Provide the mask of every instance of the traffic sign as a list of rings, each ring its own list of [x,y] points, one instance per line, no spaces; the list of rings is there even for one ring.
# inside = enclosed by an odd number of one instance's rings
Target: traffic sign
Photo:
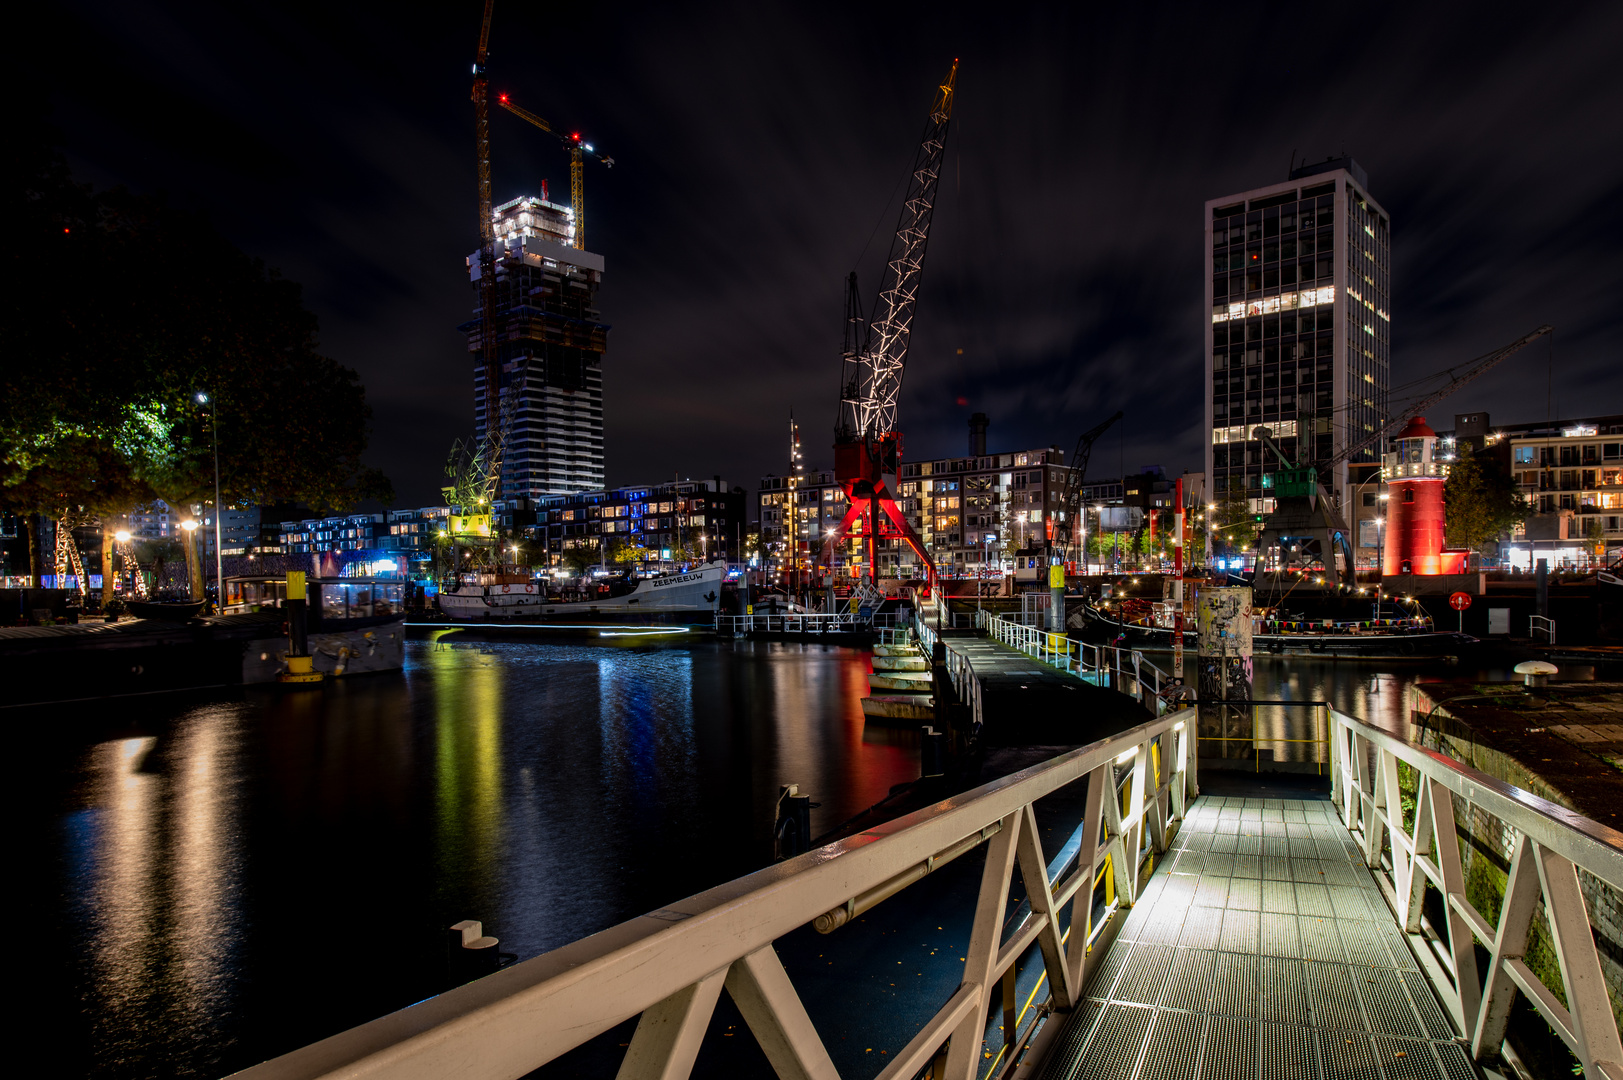
[[[1457,611],[1462,612],[1470,607],[1473,602],[1472,596],[1468,593],[1461,591],[1456,591],[1450,595],[1449,600],[1450,606]]]

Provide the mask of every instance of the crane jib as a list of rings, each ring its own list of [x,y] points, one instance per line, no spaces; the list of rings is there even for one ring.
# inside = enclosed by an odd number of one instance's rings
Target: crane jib
[[[897,409],[954,98],[958,62],[955,58],[945,81],[937,87],[911,172],[901,212],[870,323],[862,317],[854,272],[848,280],[845,344],[842,353],[840,408],[836,425],[835,472],[850,501],[847,515],[826,539],[825,552],[831,562],[835,545],[859,524],[869,581],[878,581],[878,539],[882,535],[902,538],[923,562],[932,588],[937,572],[926,550],[895,501],[892,489],[899,466],[900,436],[897,430]]]

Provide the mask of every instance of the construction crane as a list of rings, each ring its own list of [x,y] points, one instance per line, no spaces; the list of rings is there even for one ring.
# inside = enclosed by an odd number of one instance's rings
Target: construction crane
[[[496,321],[497,306],[495,238],[490,163],[487,65],[489,40],[494,0],[485,0],[476,58],[473,68],[472,99],[475,105],[478,214],[481,243],[480,268],[481,318],[480,332],[481,354],[484,371],[484,407],[486,431],[490,431],[498,414],[499,372]]]
[[[1061,503],[1064,513],[1063,519],[1057,523],[1053,561],[1058,562],[1069,561],[1070,546],[1075,534],[1074,524],[1082,513],[1081,494],[1093,445],[1108,429],[1123,417],[1123,412],[1117,411],[1113,416],[1085,432],[1079,437],[1066,473]]]
[[[556,129],[544,119],[512,102],[507,93],[498,95],[498,104],[509,112],[557,138],[570,151],[571,165],[571,193],[574,222],[573,246],[579,250],[585,250],[583,164],[586,157],[601,161],[605,167],[613,168],[614,159],[595,150],[592,144],[584,141],[578,132],[566,134]]]
[[[1553,326],[1545,324],[1513,342],[1470,361],[1459,375],[1454,375],[1455,369],[1445,369],[1444,374],[1450,376],[1450,381],[1422,399],[1409,405],[1374,432],[1355,443],[1351,443],[1332,457],[1317,465],[1320,474],[1325,475],[1366,448],[1386,437],[1416,416],[1422,415],[1434,405],[1485,373],[1510,356],[1542,337],[1553,332]]]
[[[843,349],[840,406],[835,428],[835,473],[848,499],[849,509],[825,541],[824,554],[831,563],[834,550],[856,525],[860,530],[870,586],[877,585],[879,539],[902,538],[921,559],[927,575],[927,589],[933,589],[938,573],[923,544],[896,504],[894,493],[901,449],[901,435],[896,426],[897,408],[952,108],[958,62],[955,58],[945,81],[937,88],[916,157],[871,322],[862,315],[854,271],[848,279],[845,344]]]
[[[1292,463],[1266,427],[1255,427],[1250,434],[1281,462],[1279,471],[1264,474],[1263,485],[1275,500],[1275,510],[1267,516],[1257,545],[1260,553],[1277,546],[1281,553],[1281,569],[1289,569],[1298,561],[1309,568],[1316,560],[1350,592],[1355,586],[1355,568],[1348,527],[1321,479],[1371,445],[1378,443],[1412,419],[1554,329],[1546,324],[1510,343],[1470,361],[1463,369],[1446,369],[1449,381],[1438,389],[1413,402],[1376,429],[1322,462]],[[1345,565],[1337,571],[1333,552],[1341,551]]]
[[[487,60],[494,0],[485,0],[473,73],[471,97],[475,107],[478,214],[480,232],[479,277],[481,305],[480,350],[483,374],[484,433],[473,440],[457,439],[452,446],[445,469],[448,482],[442,489],[448,504],[461,512],[452,518],[450,530],[456,542],[469,543],[483,558],[496,552],[489,542],[494,536],[490,515],[499,493],[505,447],[520,395],[520,383],[515,381],[505,397],[501,394],[497,318],[496,246],[490,168]]]

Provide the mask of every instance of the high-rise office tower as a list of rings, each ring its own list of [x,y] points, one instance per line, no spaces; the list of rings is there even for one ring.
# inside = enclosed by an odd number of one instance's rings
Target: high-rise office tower
[[[573,247],[573,209],[540,198],[522,197],[495,207],[498,351],[502,396],[518,385],[520,394],[506,446],[501,487],[501,498],[599,491],[605,488],[601,367],[609,327],[601,322],[595,303],[604,268],[603,256]],[[481,319],[477,308],[474,319],[459,328],[467,332],[474,377],[476,431],[482,436],[492,419],[485,406]],[[467,259],[470,278],[477,297],[481,258],[477,251]]]
[[[1205,464],[1213,498],[1244,493],[1258,510],[1264,507],[1263,475],[1277,468],[1251,434],[1258,425],[1269,426],[1285,452],[1300,461],[1327,461],[1351,443],[1374,432],[1387,416],[1390,369],[1390,222],[1387,214],[1368,194],[1367,174],[1353,159],[1345,157],[1290,170],[1289,180],[1206,202],[1206,242],[1211,261],[1205,308],[1207,376]],[[1380,444],[1362,450],[1323,479],[1346,507],[1350,474],[1355,485],[1378,473]]]

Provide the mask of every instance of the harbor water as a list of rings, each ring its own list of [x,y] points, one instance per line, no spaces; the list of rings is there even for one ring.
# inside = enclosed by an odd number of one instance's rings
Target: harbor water
[[[443,987],[445,928],[462,919],[480,919],[505,951],[525,959],[767,864],[778,785],[796,783],[814,798],[813,832],[836,826],[919,774],[916,735],[863,724],[867,654],[851,648],[705,641],[673,645],[409,643],[405,672],[354,679],[300,694],[267,689],[112,699],[99,704],[2,710],[19,749],[10,772],[23,859],[12,879],[26,986],[24,1030],[45,1035],[56,1074],[107,1077],[220,1076],[429,996]],[[1407,685],[1460,672],[1268,659],[1257,663],[1257,696],[1327,701],[1389,728],[1399,725]]]

